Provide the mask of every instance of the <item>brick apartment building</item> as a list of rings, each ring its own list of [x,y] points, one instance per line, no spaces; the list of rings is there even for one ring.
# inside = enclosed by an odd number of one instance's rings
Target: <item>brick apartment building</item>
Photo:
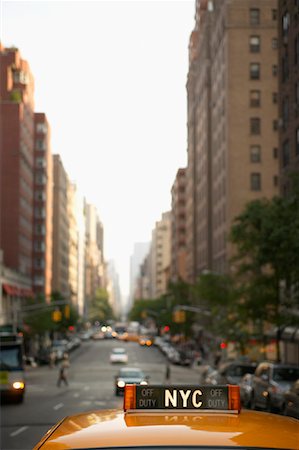
[[[229,262],[233,250],[227,239],[234,218],[242,211],[246,203],[257,198],[270,198],[279,193],[278,182],[278,70],[277,0],[233,0],[229,1],[217,0],[212,1],[198,0],[196,4],[196,26],[190,37],[189,60],[189,69],[187,85],[188,101],[188,155],[187,178],[187,271],[189,281],[193,282],[202,271],[207,270],[219,273],[223,273],[229,270]]]
[[[299,171],[299,1],[289,0],[279,1],[278,20],[279,25],[278,32],[280,45],[279,46],[279,66],[280,70],[279,77],[279,90],[280,94],[279,98],[280,136],[280,153],[279,157],[280,167],[280,186],[282,195],[287,195],[289,192],[289,184],[288,173]]]
[[[170,277],[172,281],[183,280],[187,281],[186,264],[186,168],[180,168],[177,172],[176,177],[171,190],[172,199],[171,216],[171,256]]]
[[[34,81],[28,63],[22,59],[19,50],[12,48],[6,49],[1,46],[0,57],[1,83],[1,208],[1,222],[0,245],[4,252],[3,261],[5,265],[31,278],[32,264],[32,243],[33,197],[33,166],[34,156],[33,152],[34,134]]]
[[[44,113],[35,113],[34,154],[34,203],[33,226],[33,265],[32,276],[34,293],[43,295],[48,300],[50,299],[52,278],[52,227],[53,205],[52,194],[53,196],[53,177],[52,156],[50,146],[50,128],[46,117]]]

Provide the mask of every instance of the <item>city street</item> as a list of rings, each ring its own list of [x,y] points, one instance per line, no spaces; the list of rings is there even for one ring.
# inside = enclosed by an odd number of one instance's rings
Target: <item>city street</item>
[[[122,408],[123,398],[114,396],[114,377],[120,365],[110,365],[109,356],[112,348],[121,346],[126,348],[129,356],[128,366],[140,367],[150,378],[149,382],[153,384],[159,384],[164,382],[166,360],[157,347],[144,348],[133,342],[125,343],[114,340],[91,341],[82,342],[80,347],[71,354],[71,366],[68,374],[69,386],[57,388],[58,367],[51,369],[46,366],[28,368],[26,372],[27,388],[24,403],[20,404],[6,403],[1,405],[1,434],[0,449],[5,450],[31,450],[49,428],[67,415],[98,409]],[[198,382],[198,374],[194,369],[171,365],[171,382],[185,384]]]

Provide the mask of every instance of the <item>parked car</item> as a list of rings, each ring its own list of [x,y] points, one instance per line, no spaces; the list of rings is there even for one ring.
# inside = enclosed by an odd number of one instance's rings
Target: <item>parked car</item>
[[[92,339],[95,340],[100,340],[104,339],[104,334],[101,330],[97,330],[99,331],[94,332],[92,336]]]
[[[251,408],[252,392],[252,388],[253,374],[251,373],[246,373],[242,378],[239,384],[240,388],[240,395],[241,403],[244,407],[249,409]]]
[[[51,349],[50,347],[46,348],[43,347],[39,349],[36,357],[37,363],[40,365],[48,365],[50,361],[50,357]]]
[[[293,383],[299,378],[299,367],[294,365],[268,362],[261,362],[258,366],[254,374],[252,382],[252,399],[251,403],[253,409],[260,408],[269,411],[281,411],[284,399],[284,392],[288,391]]]
[[[64,339],[61,339],[57,340],[53,340],[51,350],[49,351],[54,352],[56,361],[62,360],[65,353],[68,353],[69,349],[68,342],[68,340]]]
[[[220,365],[219,369],[215,370],[211,373],[210,373],[206,379],[207,384],[217,385],[226,384],[231,384],[238,385],[241,381],[242,377],[246,374],[249,373],[253,374],[257,366],[257,364],[253,362],[235,361],[227,362]]]
[[[210,373],[211,373],[216,369],[212,366],[207,364],[202,364],[198,366],[199,377],[198,382],[201,385],[203,385],[210,384],[206,382],[206,379]]]
[[[288,390],[283,393],[283,400],[281,412],[285,415],[294,417],[298,419],[299,419],[299,379],[297,379],[291,386]]]
[[[125,349],[123,348],[117,347],[119,348],[115,348],[111,351],[110,358],[110,363],[127,363],[128,361],[128,355]]]
[[[90,339],[92,334],[90,331],[82,331],[79,333],[79,337],[82,341],[86,341]]]
[[[140,368],[133,367],[131,368],[125,367],[127,368],[121,368],[118,373],[115,377],[115,393],[117,396],[122,392],[124,391],[124,388],[126,384],[134,384],[147,385],[148,383],[148,378]]]

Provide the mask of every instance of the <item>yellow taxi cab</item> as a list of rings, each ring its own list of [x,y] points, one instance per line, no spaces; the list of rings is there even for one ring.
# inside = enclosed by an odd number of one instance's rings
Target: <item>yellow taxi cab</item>
[[[240,411],[240,403],[239,386],[232,385],[220,386],[191,386],[183,385],[159,386],[151,385],[147,386],[127,385],[125,389],[124,402],[124,410],[92,411],[67,417],[50,429],[33,450],[90,449],[112,449],[163,450],[163,446],[166,450],[231,450],[236,449],[249,450],[284,449],[299,450],[299,420],[292,418],[266,413],[246,410]]]

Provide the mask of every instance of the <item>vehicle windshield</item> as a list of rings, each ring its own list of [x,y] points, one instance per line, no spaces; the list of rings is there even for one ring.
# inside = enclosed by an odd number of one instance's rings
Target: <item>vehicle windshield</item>
[[[113,354],[124,354],[127,352],[123,349],[114,349],[113,352]]]
[[[124,378],[143,378],[144,376],[143,372],[135,370],[136,371],[132,370],[128,371],[120,371],[120,376]]]
[[[231,376],[241,377],[248,373],[254,374],[255,368],[256,367],[248,365],[250,366],[232,366],[232,367],[228,369],[227,374]]]
[[[16,346],[12,346],[6,347],[1,346],[0,351],[0,370],[7,370],[22,369],[22,356],[21,347],[17,345]]]
[[[299,368],[275,368],[273,372],[273,380],[276,381],[296,381],[299,377]]]

